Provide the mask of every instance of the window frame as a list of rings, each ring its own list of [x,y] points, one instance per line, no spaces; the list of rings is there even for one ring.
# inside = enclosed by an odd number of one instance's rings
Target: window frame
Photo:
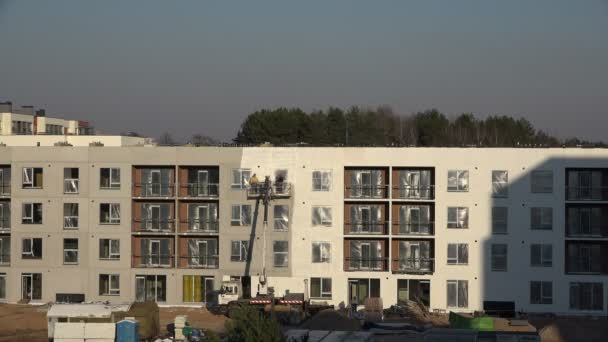
[[[509,207],[505,206],[493,206],[491,210],[492,228],[492,234],[497,235],[507,235],[508,233],[508,225]],[[497,218],[496,211],[498,211],[499,210],[503,210],[505,211],[504,216],[505,220],[501,221],[496,219]],[[502,227],[503,224],[504,226],[504,230],[499,230],[495,228],[499,227]]]
[[[312,206],[311,213],[311,225],[314,227],[332,227],[333,225],[333,210],[331,206],[325,206],[319,205],[321,206]],[[315,210],[321,210],[321,212],[326,211],[330,214],[328,215],[330,219],[329,221],[325,220],[326,221],[322,220],[327,216],[323,214],[318,215],[321,219],[319,224],[315,224],[314,219],[315,214]]]
[[[508,272],[508,244],[504,243],[497,243],[495,244],[491,244],[490,247],[491,252],[490,254],[491,262],[490,260],[491,271],[494,272]],[[504,257],[505,262],[504,263],[505,266],[504,269],[498,268],[496,266],[495,257],[500,257],[498,258]],[[496,254],[497,251],[494,249],[499,247],[504,247],[504,255],[502,254]]]
[[[310,293],[309,291],[310,298],[319,299],[323,299],[325,300],[332,299],[333,294],[333,290],[332,286],[333,286],[332,278],[330,277],[311,277],[310,280]],[[315,280],[318,279],[319,281],[319,296],[314,296],[313,293],[313,285],[312,287],[313,280]],[[329,281],[330,292],[323,291],[325,282],[326,282]]]
[[[285,204],[280,204],[278,205],[274,205],[273,208],[273,231],[280,232],[288,232],[289,230],[289,223],[290,209],[289,205]],[[282,207],[286,208],[287,218],[285,221],[282,217],[277,217],[276,207]],[[285,229],[277,229],[277,226],[282,226],[283,221],[284,223]]]
[[[552,281],[530,281],[529,292],[530,290],[530,305],[553,305],[553,290]],[[537,288],[539,292],[538,295],[538,300],[536,300],[534,292]],[[550,297],[546,293],[546,287],[547,283],[549,287]]]
[[[79,263],[79,239],[75,238],[64,238],[63,241],[63,264],[66,265],[78,265]],[[75,252],[76,257],[76,261],[66,261],[67,256],[66,252]],[[70,248],[66,249],[66,241],[69,240],[75,240],[76,242],[76,248]]]
[[[492,197],[495,198],[508,198],[509,193],[508,188],[509,184],[508,179],[508,170],[493,170],[491,171],[492,191]],[[501,180],[495,181],[495,173],[504,173],[505,175],[505,180],[503,181]],[[502,189],[504,193],[494,191],[496,189],[495,185],[502,185],[501,189]]]
[[[447,210],[447,228],[450,229],[469,229],[469,207],[448,207]],[[459,213],[464,210],[465,212],[466,210],[466,221],[464,225],[460,227],[458,226],[459,222],[458,218],[460,217]],[[450,210],[456,210],[456,220],[458,221],[450,221]]]
[[[102,225],[120,225],[121,223],[121,216],[120,203],[114,203],[100,203],[99,206],[99,224]],[[108,217],[109,221],[106,222],[102,221],[102,215],[103,209],[101,209],[105,206],[108,206]],[[113,214],[116,206],[118,207],[118,218],[113,218]]]
[[[234,168],[232,169],[231,170],[231,189],[236,190],[241,190],[246,189],[247,186],[250,178],[252,177],[252,172],[251,168]],[[239,183],[234,183],[235,176],[235,172],[238,172],[240,181]],[[244,171],[249,173],[248,177],[244,177],[243,175]]]
[[[252,225],[251,205],[249,204],[233,204],[231,207],[231,214],[230,225],[233,226],[248,226]],[[249,207],[249,215],[248,219],[249,223],[245,222],[244,221],[245,216],[243,214],[244,210],[242,209],[245,207]],[[239,215],[238,219],[234,217],[233,218],[234,210],[237,206],[239,209]]]
[[[43,210],[42,203],[36,202],[23,202],[22,205],[22,219],[21,224],[43,224]],[[35,217],[35,213],[38,206],[40,209],[40,221],[36,223]],[[31,216],[25,216],[26,214],[26,207],[30,207],[31,212]],[[27,222],[30,221],[32,222]]]
[[[120,296],[120,274],[99,274],[99,282],[101,282],[103,277],[107,277],[108,287],[107,285],[108,293],[102,293],[102,289],[100,286],[99,291],[99,296]],[[112,285],[112,279],[115,278],[118,284],[118,288],[113,288]],[[112,292],[114,291],[115,293]]]
[[[248,259],[249,245],[249,241],[247,240],[231,240],[230,259],[231,262],[246,262]],[[238,243],[239,248],[239,253],[238,258],[234,258],[238,256],[237,255],[233,253],[233,248],[235,243]]]
[[[454,170],[448,170],[447,181],[447,192],[468,192],[470,189],[469,177],[470,175],[469,170],[461,169],[458,169]],[[466,174],[466,187],[461,187],[459,180],[460,180],[463,174]],[[451,173],[455,173],[455,177],[456,183],[455,185],[450,185],[450,175]]]
[[[553,251],[552,244],[548,243],[531,243],[530,246],[530,267],[553,267],[552,259],[553,261]],[[534,249],[537,245],[540,253],[538,260],[540,261],[537,263],[534,262]],[[545,249],[548,248],[551,250],[551,257],[548,261],[544,259],[545,253]]]
[[[43,189],[44,179],[44,174],[43,167],[23,167],[22,170],[22,189]],[[39,170],[39,172],[42,176],[42,184],[36,184],[36,177],[37,171],[35,170]],[[26,180],[26,173],[32,174],[27,176],[31,178],[28,180]],[[32,172],[28,172],[28,170],[30,171]]]
[[[531,193],[544,194],[549,194],[553,193],[554,185],[554,177],[553,170],[533,170],[531,173],[530,183],[531,181]],[[544,173],[545,176],[549,175],[551,179],[551,189],[541,187],[537,183]]]
[[[21,259],[24,260],[41,260],[43,257],[43,240],[42,238],[32,237],[24,237],[23,239],[22,237],[21,250]],[[36,256],[34,253],[34,244],[35,240],[40,240],[40,256]],[[28,245],[29,249],[29,251],[25,251],[23,247],[26,247],[25,241],[29,241]]]
[[[327,192],[331,191],[332,179],[332,171],[330,170],[313,170],[312,173],[312,191],[315,192]],[[324,179],[328,180],[327,184],[328,184],[325,188],[323,181]],[[317,189],[315,181],[318,180],[319,187]],[[317,174],[320,176],[315,177],[315,174]]]
[[[468,243],[448,243],[447,246],[447,265],[468,265],[469,254],[468,253]],[[461,246],[464,246],[462,245],[466,246],[467,252],[466,257],[466,261],[464,262],[460,262],[461,256]],[[456,256],[451,258],[450,255],[450,246],[455,247],[456,255]]]
[[[99,260],[120,260],[121,255],[120,248],[120,239],[104,238],[100,238],[99,241]],[[108,250],[108,257],[102,257],[102,252],[105,248],[105,246],[101,246],[106,239],[108,242],[107,248]],[[117,242],[118,246],[117,245],[118,253],[112,252],[112,248],[113,242]],[[113,256],[118,256],[114,258]]]
[[[468,307],[469,289],[468,284],[468,280],[446,280],[446,308],[467,309]],[[461,306],[461,299],[459,294],[460,284],[466,284],[466,302]],[[450,285],[456,285],[456,292],[455,290],[456,297],[454,301],[456,304],[456,306],[450,305],[450,298],[449,294],[450,290]]]
[[[325,241],[313,241],[311,245],[311,263],[331,263],[331,242]],[[319,258],[316,262],[315,260],[315,256],[314,249],[315,251],[315,246],[320,249],[319,250]],[[327,251],[327,255],[323,256],[323,248],[321,248],[322,245],[326,245],[328,246]]]
[[[75,230],[79,229],[79,203],[75,202],[64,202],[63,205],[63,229],[71,230]],[[68,215],[66,215],[66,205],[75,205],[76,207],[76,216]],[[77,225],[68,227],[66,223],[68,219],[75,219]]]
[[[273,247],[272,251],[273,255],[273,267],[278,268],[288,268],[289,266],[289,241],[287,240],[274,240],[273,243]],[[284,258],[285,262],[283,265],[277,265],[276,260],[277,262],[276,256],[278,255],[285,255],[286,257]],[[278,251],[276,250],[277,246],[280,242],[282,244],[284,243],[286,247],[286,251]]]
[[[99,172],[100,178],[99,189],[102,190],[120,190],[121,186],[121,175],[120,168],[118,167],[101,167],[100,170],[100,174]],[[108,170],[108,185],[107,187],[102,185],[102,172],[104,172],[104,170]],[[117,174],[117,181],[113,180],[113,179],[116,174]]]
[[[531,207],[530,210],[530,230],[549,231],[553,231],[553,207]],[[546,211],[550,211],[551,222],[548,224],[545,222],[543,222],[543,218],[545,217],[544,212]],[[537,226],[534,225],[534,211],[538,209],[538,214],[540,219],[539,221],[539,225]],[[550,228],[543,228],[548,227]]]

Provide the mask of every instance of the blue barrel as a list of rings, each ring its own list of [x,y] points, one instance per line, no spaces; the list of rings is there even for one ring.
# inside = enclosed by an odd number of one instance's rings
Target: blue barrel
[[[138,334],[139,326],[139,322],[132,320],[122,320],[116,324],[116,342],[139,342],[139,332]]]

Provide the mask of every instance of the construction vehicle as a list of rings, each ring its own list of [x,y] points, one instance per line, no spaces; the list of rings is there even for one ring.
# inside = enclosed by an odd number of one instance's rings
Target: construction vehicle
[[[251,236],[249,242],[245,275],[249,276],[251,265],[251,257],[255,240],[255,232],[260,202],[264,205],[262,239],[262,271],[258,278],[258,284],[256,296],[251,298],[243,298],[243,283],[225,276],[218,294],[217,302],[219,311],[231,317],[235,310],[242,306],[255,306],[261,311],[268,313],[275,313],[281,321],[293,323],[316,311],[330,306],[322,304],[311,304],[304,294],[308,292],[307,279],[304,285],[305,293],[292,293],[288,291],[281,297],[275,296],[274,288],[269,286],[266,271],[266,232],[268,228],[268,214],[270,202],[277,198],[285,198],[290,196],[290,184],[286,183],[282,176],[280,182],[273,183],[267,175],[262,183],[249,184],[247,188],[247,197],[256,201],[254,212]]]

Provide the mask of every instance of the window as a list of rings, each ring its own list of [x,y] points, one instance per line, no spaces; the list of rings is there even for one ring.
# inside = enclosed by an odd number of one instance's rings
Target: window
[[[348,286],[349,302],[358,304],[363,305],[366,298],[373,297],[381,297],[380,290],[380,279],[376,278],[364,278],[358,279],[348,278]]]
[[[243,240],[239,241],[231,241],[231,261],[236,262],[243,262],[247,260],[247,258],[249,247],[249,241]]]
[[[119,274],[99,274],[99,296],[116,296],[120,295],[120,289]]]
[[[78,239],[64,239],[63,242],[63,258],[64,264],[77,264],[78,262]]]
[[[469,174],[468,170],[448,170],[448,191],[453,192],[465,192],[469,190]]]
[[[99,259],[104,260],[120,260],[120,239],[99,239]]]
[[[167,288],[166,283],[166,275],[136,275],[136,301],[140,302],[149,301],[153,301],[162,302],[166,301],[166,292]]]
[[[531,193],[553,193],[553,172],[548,170],[543,170],[541,171],[532,171],[531,176]]]
[[[251,170],[249,169],[233,169],[232,172],[232,181],[231,188],[234,189],[244,189],[249,183],[249,181],[251,177]]]
[[[78,228],[79,224],[78,207],[78,203],[64,203],[64,226],[62,226],[66,229],[74,229]]]
[[[312,210],[312,225],[315,226],[331,226],[332,224],[332,209],[329,207],[313,207]]]
[[[6,201],[4,202],[0,202],[0,230],[6,229],[10,229],[11,225],[11,213],[10,202]]]
[[[7,292],[6,285],[6,273],[0,273],[0,300],[6,300],[6,290]]]
[[[242,226],[251,225],[251,205],[232,205],[232,209],[231,224],[233,226]]]
[[[100,224],[120,224],[120,204],[116,203],[100,203]]]
[[[0,167],[0,195],[9,195],[11,191],[11,168],[6,166],[2,167]]]
[[[507,271],[507,244],[491,244],[491,267],[492,271]]]
[[[183,302],[188,303],[199,303],[203,302],[210,303],[214,301],[214,278],[212,277],[195,275],[183,275]],[[217,301],[217,294],[215,298]]]
[[[536,230],[552,230],[553,218],[553,208],[549,207],[531,207],[531,229]]]
[[[120,189],[120,168],[100,168],[100,189]]]
[[[22,273],[22,300],[42,300],[42,273]]]
[[[570,282],[570,309],[577,310],[603,310],[603,283],[596,283]]]
[[[0,236],[0,265],[6,265],[10,264],[10,259],[11,253],[10,249],[11,245],[11,240],[10,235],[2,235],[4,236]]]
[[[492,234],[507,234],[508,230],[508,207],[492,207]]]
[[[313,298],[322,298],[327,299],[332,297],[332,278],[311,278],[310,297]]]
[[[531,244],[531,266],[550,267],[552,266],[552,244]]]
[[[458,228],[462,229],[464,228],[468,228],[468,207],[448,207],[448,217],[447,228]]]
[[[328,242],[313,242],[312,245],[312,262],[315,263],[329,263],[330,261],[330,254],[331,244]]]
[[[468,308],[468,281],[464,280],[447,280],[447,307],[458,308]]]
[[[64,193],[69,194],[77,194],[79,191],[79,168],[64,168]]]
[[[273,263],[274,267],[288,267],[288,241],[273,241]]]
[[[447,261],[448,265],[464,265],[468,264],[468,244],[464,243],[458,244],[448,244]]]
[[[22,259],[42,259],[42,238],[24,238],[22,241]]]
[[[567,207],[567,236],[573,236],[602,237],[602,226],[603,216],[601,207],[590,207],[587,206],[583,207]]]
[[[508,197],[508,171],[504,170],[493,170],[492,173],[492,195],[495,197]]]
[[[22,208],[22,224],[42,224],[42,203],[23,203]]]
[[[315,191],[330,191],[331,187],[331,183],[332,175],[331,171],[313,171],[312,176],[312,185],[313,183],[312,190]]]
[[[25,189],[39,189],[43,187],[43,168],[28,167],[24,167],[23,172],[22,187]]]
[[[530,304],[552,304],[552,281],[530,281]]]
[[[289,206],[287,205],[275,205],[274,208],[274,230],[277,231],[287,231],[288,229],[289,217]]]

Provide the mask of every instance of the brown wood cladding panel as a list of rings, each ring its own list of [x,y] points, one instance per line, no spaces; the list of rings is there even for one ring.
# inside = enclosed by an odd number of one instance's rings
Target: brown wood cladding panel
[[[347,271],[349,270],[349,261],[346,259],[350,257],[350,240],[344,240],[344,256],[343,260],[344,266],[344,270]]]
[[[140,195],[141,191],[141,189],[135,185],[141,184],[142,178],[142,174],[141,169],[133,167],[132,172],[133,176],[132,177],[133,186],[132,191],[134,196],[136,197]]]
[[[188,214],[188,202],[184,202],[180,201],[179,204],[179,232],[187,232],[188,228],[188,222],[187,224]]]
[[[188,249],[188,240],[190,239],[181,237],[179,238],[178,247],[178,257],[179,255],[178,267],[183,268],[187,268],[188,266],[187,258],[188,254],[187,247]]]
[[[131,249],[133,257],[132,258],[132,267],[136,267],[139,263],[141,254],[141,246],[140,239],[134,236],[131,240]]]
[[[398,265],[396,261],[394,260],[398,260],[399,256],[399,247],[398,249],[399,241],[397,240],[392,240],[391,243],[391,251],[392,255],[390,259],[391,261],[392,268],[393,272],[398,270]]]
[[[139,231],[141,228],[141,221],[140,223],[141,217],[141,203],[137,202],[132,202],[132,230],[135,231]]]
[[[179,186],[179,197],[186,197],[187,195],[188,172],[188,169],[185,167],[180,167],[179,170],[178,180]]]
[[[343,183],[344,195],[345,198],[349,198],[350,196],[350,191],[346,188],[349,186],[350,174],[349,170],[344,169],[344,179]]]

